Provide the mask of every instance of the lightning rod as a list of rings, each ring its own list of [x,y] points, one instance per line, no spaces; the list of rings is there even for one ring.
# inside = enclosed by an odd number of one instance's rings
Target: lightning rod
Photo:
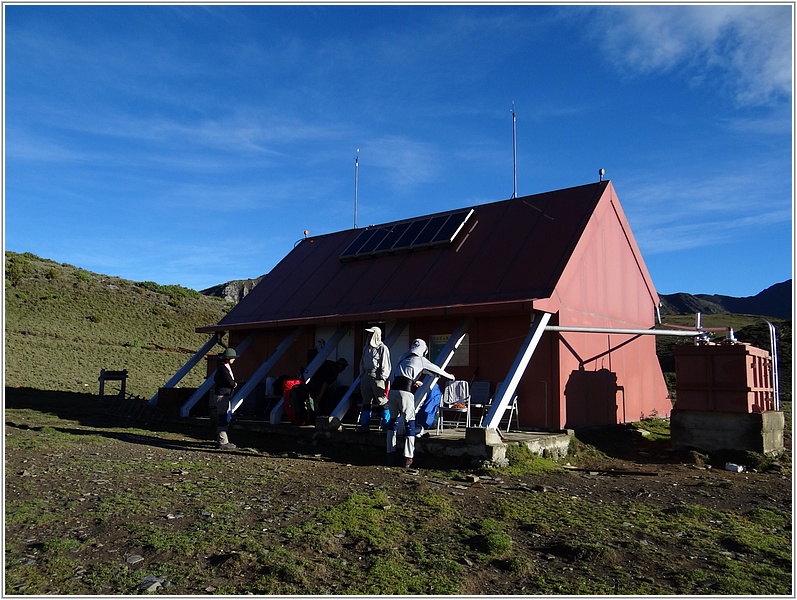
[[[354,199],[354,229],[358,228],[357,227],[358,187],[358,180],[359,158],[359,147],[356,151],[355,162],[355,176]]]
[[[516,119],[515,104],[513,100],[511,110],[513,125],[513,194],[512,198],[517,198],[517,147],[516,124]]]

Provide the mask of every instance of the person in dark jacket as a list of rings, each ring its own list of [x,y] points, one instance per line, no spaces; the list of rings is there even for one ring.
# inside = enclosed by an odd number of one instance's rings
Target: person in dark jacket
[[[307,383],[308,390],[313,401],[314,409],[317,414],[326,415],[335,407],[329,407],[330,399],[335,395],[331,390],[339,374],[343,372],[348,366],[348,361],[344,358],[339,358],[337,361],[327,360],[323,362],[316,372]]]
[[[236,445],[229,442],[227,431],[231,416],[231,406],[230,402],[233,392],[237,385],[232,368],[232,364],[237,357],[236,349],[227,347],[224,352],[218,357],[216,371],[214,377],[214,387],[209,396],[209,414],[211,423],[215,429],[215,436],[217,447],[223,450],[231,450],[236,449]]]

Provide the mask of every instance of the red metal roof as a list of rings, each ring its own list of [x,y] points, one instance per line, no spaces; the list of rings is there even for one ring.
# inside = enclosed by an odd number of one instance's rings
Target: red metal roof
[[[197,329],[203,332],[272,327],[316,323],[336,323],[359,320],[404,318],[481,312],[530,311],[532,301],[550,297],[594,210],[610,183],[604,181],[571,188],[475,206],[465,226],[449,246],[397,252],[390,255],[341,261],[340,256],[365,229],[353,229],[308,238],[300,243],[247,295],[217,324]]]

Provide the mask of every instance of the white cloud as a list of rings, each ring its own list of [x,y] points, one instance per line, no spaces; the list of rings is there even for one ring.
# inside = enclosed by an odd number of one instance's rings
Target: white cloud
[[[788,210],[780,210],[749,215],[730,220],[697,220],[684,224],[659,226],[646,228],[635,236],[645,255],[664,254],[689,249],[708,248],[748,238],[751,228],[759,231],[770,226],[780,225],[791,219]]]
[[[745,171],[730,170],[726,173],[704,173],[654,182],[626,180],[620,193],[620,198],[637,241],[644,254],[662,254],[686,249],[705,248],[743,239],[747,243],[765,236],[779,235],[784,227],[791,224],[791,200],[775,182],[777,166],[760,163]]]
[[[721,75],[724,86],[732,90],[737,102],[742,105],[761,105],[790,95],[792,87],[791,7],[759,5],[705,5],[701,6],[631,6],[593,9],[589,14],[600,22],[597,28],[601,48],[615,68],[622,71],[647,75],[659,72],[676,71],[698,85],[703,85],[715,72]]]
[[[389,183],[398,187],[406,189],[434,180],[438,172],[438,151],[430,144],[401,136],[395,135],[375,139],[362,148],[361,164],[365,161],[386,172]]]

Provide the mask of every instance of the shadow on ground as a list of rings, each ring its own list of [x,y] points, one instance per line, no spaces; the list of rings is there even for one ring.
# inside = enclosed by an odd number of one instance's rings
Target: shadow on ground
[[[217,449],[210,428],[205,422],[193,420],[184,422],[171,418],[165,418],[156,411],[145,408],[146,400],[139,398],[121,399],[115,396],[100,397],[92,394],[7,387],[5,391],[5,406],[9,409],[26,409],[52,415],[56,418],[75,422],[86,429],[54,425],[55,429],[73,435],[98,435],[127,442],[154,447],[191,451],[250,454],[254,451],[295,459],[326,460],[360,466],[385,464],[386,454],[371,447],[354,444],[349,447],[331,446],[310,438],[287,435],[276,436],[243,429],[233,429],[230,433],[232,441],[238,446],[238,450],[226,451]],[[417,466],[426,469],[452,469],[451,459],[424,456]],[[5,426],[34,429],[23,423],[17,423],[7,419]],[[162,438],[163,433],[178,434],[182,439]]]
[[[631,460],[639,462],[654,463],[671,462],[674,454],[669,437],[647,436],[634,426],[626,424],[622,425],[588,428],[576,430],[575,435],[580,442],[591,446],[608,457],[624,460]]]

